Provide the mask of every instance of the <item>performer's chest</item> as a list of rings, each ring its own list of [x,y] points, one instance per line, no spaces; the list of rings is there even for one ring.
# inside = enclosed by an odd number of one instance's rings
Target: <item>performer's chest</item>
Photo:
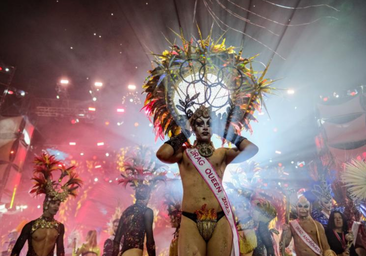
[[[37,229],[32,235],[32,240],[36,242],[45,241],[55,243],[59,234],[59,233],[56,229],[52,228],[39,228],[41,229]]]
[[[222,178],[226,166],[225,163],[223,153],[218,150],[216,150],[212,156],[207,158],[206,158],[209,162],[220,178]],[[186,153],[184,153],[183,156],[183,160],[180,164],[180,171],[181,175],[200,176],[199,172],[197,172],[197,170],[196,166],[192,162],[188,157]],[[196,164],[198,165],[197,167],[200,168],[199,164],[204,157],[202,156],[197,156],[195,160]]]

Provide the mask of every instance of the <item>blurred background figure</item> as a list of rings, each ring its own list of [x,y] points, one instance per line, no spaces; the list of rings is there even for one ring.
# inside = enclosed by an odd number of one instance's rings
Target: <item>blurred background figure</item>
[[[355,250],[353,243],[354,238],[352,232],[348,232],[348,227],[346,219],[343,214],[339,211],[333,211],[330,215],[326,232],[327,239],[330,247],[336,254],[344,256],[348,255],[352,256],[356,256],[358,255]]]
[[[97,234],[96,230],[92,230],[88,231],[85,243],[82,244],[81,247],[76,250],[73,256],[80,256],[78,255],[87,256],[100,256],[100,250],[98,246],[97,245]]]
[[[103,249],[103,256],[112,256],[113,250],[113,242],[117,229],[118,229],[119,219],[114,219],[112,223],[112,235],[105,241]]]

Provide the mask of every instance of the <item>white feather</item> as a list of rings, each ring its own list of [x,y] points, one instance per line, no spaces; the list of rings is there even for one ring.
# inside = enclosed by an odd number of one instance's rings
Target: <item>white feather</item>
[[[350,193],[352,198],[355,199],[362,200],[366,199],[366,164],[363,160],[359,160],[353,159],[350,163],[346,163],[345,166],[345,170],[341,175],[341,179],[342,181],[345,185]]]

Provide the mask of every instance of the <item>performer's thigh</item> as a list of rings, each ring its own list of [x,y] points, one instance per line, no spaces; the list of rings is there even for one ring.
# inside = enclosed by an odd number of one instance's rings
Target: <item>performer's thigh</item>
[[[195,222],[184,216],[182,216],[180,228],[179,232],[178,245],[178,255],[181,256],[205,256],[206,254],[206,243],[201,236],[197,228],[197,226]]]
[[[126,251],[121,255],[123,256],[141,256],[143,255],[143,251],[141,249],[133,248],[134,249],[130,249]]]
[[[227,221],[226,217],[224,217],[219,220],[212,236],[208,243],[207,251],[207,255],[212,256],[228,256],[231,254],[232,244],[232,233],[229,222]]]

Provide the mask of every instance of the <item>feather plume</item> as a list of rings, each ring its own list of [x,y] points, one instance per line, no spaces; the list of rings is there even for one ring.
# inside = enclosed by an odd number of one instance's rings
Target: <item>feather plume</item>
[[[358,200],[362,200],[366,199],[366,165],[365,161],[353,159],[351,162],[345,164],[345,170],[341,175],[341,179],[344,184],[347,188],[352,198]]]

